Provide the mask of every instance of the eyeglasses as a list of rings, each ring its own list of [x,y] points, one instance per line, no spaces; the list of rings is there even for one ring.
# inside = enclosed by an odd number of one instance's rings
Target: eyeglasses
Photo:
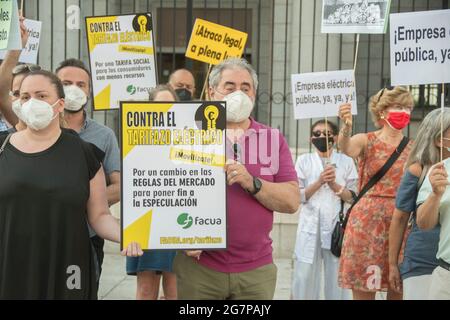
[[[21,65],[17,65],[12,71],[12,73],[15,77],[15,75],[26,73],[29,73],[41,70],[41,68],[39,65],[31,64],[19,64]]]
[[[390,91],[394,89],[396,87],[392,86],[387,86],[389,87],[384,87],[381,92],[381,93],[378,98],[377,103],[378,103],[386,90],[389,90]]]
[[[334,135],[331,133],[333,132],[327,131],[315,130],[317,131],[313,131],[312,134],[315,137],[320,137],[321,135],[326,136],[330,136]]]

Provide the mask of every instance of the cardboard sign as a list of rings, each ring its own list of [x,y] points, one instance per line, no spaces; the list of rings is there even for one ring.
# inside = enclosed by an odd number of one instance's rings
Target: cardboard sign
[[[195,22],[189,43],[186,52],[186,57],[204,62],[210,64],[215,65],[228,58],[233,57],[241,57],[244,51],[248,35],[243,32],[197,18]]]
[[[86,17],[86,28],[88,44],[89,58],[92,76],[94,110],[118,109],[120,101],[148,99],[148,91],[157,85],[157,80],[151,14],[145,14],[137,14],[114,16],[92,17]]]
[[[226,248],[226,179],[224,170],[225,158],[225,140],[226,112],[223,102],[150,102],[121,102],[121,150],[122,168],[121,175],[122,248],[127,247],[130,242],[139,242],[143,249],[215,249]]]
[[[356,89],[354,79],[353,70],[342,70],[340,71],[334,71],[296,74],[292,75],[292,90],[294,113],[296,119],[322,118],[325,117],[338,116],[339,106],[344,103],[352,103],[352,114],[357,114]]]
[[[1,0],[0,3],[0,50],[22,50],[20,31],[18,11],[17,0]]]
[[[390,15],[390,45],[391,55],[390,59],[391,71],[391,85],[398,85],[430,84],[439,83],[450,83],[450,10],[434,10],[436,11],[417,12],[393,14]]]
[[[323,0],[321,33],[349,33],[372,34],[382,34],[386,32],[387,26],[388,16],[390,9],[390,0]]]
[[[28,40],[26,46],[22,50],[22,52],[19,58],[19,62],[33,64],[37,64],[40,39],[42,25],[41,21],[26,19],[25,18],[24,23],[28,33]],[[0,59],[3,59],[6,54],[7,50],[2,50],[0,53]]]

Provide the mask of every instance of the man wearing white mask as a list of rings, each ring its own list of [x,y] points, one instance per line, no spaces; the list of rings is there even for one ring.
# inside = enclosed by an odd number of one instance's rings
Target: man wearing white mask
[[[93,144],[105,153],[103,164],[107,181],[107,193],[108,203],[110,206],[116,203],[120,200],[120,156],[118,144],[115,134],[111,129],[89,118],[86,113],[85,108],[90,92],[90,73],[82,61],[75,59],[68,59],[60,63],[55,72],[64,85],[65,97],[65,119],[69,128],[75,130],[82,139]],[[100,273],[103,260],[103,250],[104,240],[95,235],[91,229],[91,239],[97,254]]]
[[[174,269],[177,276],[178,299],[238,299],[267,300],[273,298],[276,282],[277,269],[273,261],[270,233],[272,229],[274,212],[296,213],[300,203],[300,196],[296,173],[289,148],[285,139],[278,131],[255,121],[250,115],[254,105],[258,81],[256,73],[249,63],[242,59],[232,58],[224,61],[213,68],[209,77],[211,101],[227,101],[227,164],[225,168],[227,179],[227,250],[204,251],[196,250],[177,254],[174,263]]]

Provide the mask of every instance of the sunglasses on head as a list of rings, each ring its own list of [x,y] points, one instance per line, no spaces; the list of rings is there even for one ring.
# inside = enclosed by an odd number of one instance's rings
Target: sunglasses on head
[[[389,90],[390,91],[394,89],[396,87],[392,86],[387,86],[389,87],[384,87],[381,92],[378,98],[377,103],[378,103],[386,90]]]
[[[312,132],[312,135],[315,137],[320,137],[321,135],[326,136],[332,136],[333,134],[332,132],[328,131],[327,131],[316,130]]]
[[[19,64],[21,65],[17,65],[12,71],[12,73],[15,77],[15,75],[26,73],[29,73],[41,70],[41,68],[39,65],[31,64]]]

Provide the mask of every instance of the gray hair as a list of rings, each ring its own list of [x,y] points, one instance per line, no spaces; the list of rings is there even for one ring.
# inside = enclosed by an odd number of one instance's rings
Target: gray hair
[[[209,77],[209,83],[211,87],[216,88],[219,84],[221,80],[221,76],[223,71],[229,69],[239,69],[248,71],[252,78],[255,91],[257,90],[258,86],[258,77],[256,72],[252,66],[244,59],[240,58],[228,58],[215,66],[211,71]]]
[[[436,145],[436,141],[440,140],[441,133],[441,116],[443,118],[443,132],[447,131],[450,127],[450,108],[446,107],[441,115],[441,109],[439,108],[432,111],[425,117],[420,125],[417,135],[407,161],[406,164],[406,168],[407,168],[414,163],[418,163],[424,166],[432,166],[440,161],[440,149]]]

